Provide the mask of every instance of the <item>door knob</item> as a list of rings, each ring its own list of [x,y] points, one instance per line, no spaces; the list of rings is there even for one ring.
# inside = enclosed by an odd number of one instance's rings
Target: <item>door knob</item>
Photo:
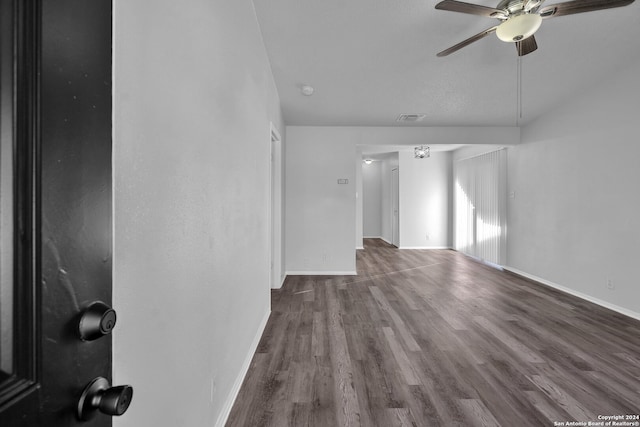
[[[133,388],[128,385],[110,387],[108,380],[102,377],[97,377],[86,386],[78,402],[77,409],[77,413],[78,419],[85,421],[91,419],[98,411],[108,415],[113,415],[118,416],[124,414],[128,408],[131,402],[133,394]]]
[[[110,334],[116,323],[116,311],[101,301],[96,301],[86,308],[82,314],[79,323],[79,330],[80,338],[84,341],[91,341],[106,335]]]

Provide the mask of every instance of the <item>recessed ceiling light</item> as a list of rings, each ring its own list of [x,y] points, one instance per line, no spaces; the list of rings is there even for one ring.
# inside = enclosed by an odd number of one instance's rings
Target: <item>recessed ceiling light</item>
[[[371,159],[366,159],[365,158],[364,163],[368,165],[372,163],[373,160]]]
[[[312,86],[308,85],[303,85],[301,88],[301,93],[306,96],[310,96],[314,93],[314,89]]]

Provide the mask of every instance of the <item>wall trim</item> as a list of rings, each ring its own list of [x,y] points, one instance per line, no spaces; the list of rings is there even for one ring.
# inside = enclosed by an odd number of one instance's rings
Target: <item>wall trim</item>
[[[387,243],[391,245],[393,244],[383,236],[364,236],[363,238],[379,239],[382,240]]]
[[[344,276],[357,275],[357,271],[287,271],[286,274],[287,276],[294,275],[331,275]]]
[[[286,279],[286,273],[283,277],[282,275],[280,282],[278,286],[272,287],[270,288],[273,289],[279,289],[283,286],[284,282]]]
[[[402,246],[397,249],[405,250],[409,250],[426,249],[448,249],[446,250],[453,249],[447,246]]]
[[[356,250],[363,250],[364,248],[364,246],[356,246]]]
[[[250,366],[253,357],[257,349],[271,313],[271,310],[268,310],[265,315],[260,324],[240,371],[223,407],[221,412],[219,415],[215,425],[217,427],[224,427],[227,421],[231,411]]]
[[[627,309],[583,293],[547,280],[525,272],[509,266],[503,266],[503,269],[541,284],[555,289],[595,304],[640,321],[640,313]]]

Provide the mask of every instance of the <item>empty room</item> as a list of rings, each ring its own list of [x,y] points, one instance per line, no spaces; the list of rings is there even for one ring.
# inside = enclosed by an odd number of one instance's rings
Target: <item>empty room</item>
[[[63,0],[59,2],[0,0],[1,99],[0,204],[0,426],[92,427],[577,426],[640,426],[640,139],[640,4],[631,0],[404,0],[255,0],[171,2],[167,0]]]

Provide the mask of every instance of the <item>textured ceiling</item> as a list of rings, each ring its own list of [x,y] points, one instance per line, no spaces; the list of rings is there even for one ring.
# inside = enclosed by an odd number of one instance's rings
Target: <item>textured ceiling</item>
[[[405,126],[512,126],[524,124],[576,93],[598,83],[640,56],[640,1],[625,7],[547,19],[535,35],[540,49],[522,58],[522,118],[518,118],[518,58],[513,44],[500,42],[495,35],[491,35],[447,57],[437,58],[436,53],[497,24],[498,20],[434,9],[437,0],[253,0],[281,101],[286,125]],[[394,120],[401,113],[421,113],[427,116],[424,121],[412,124],[399,124]],[[308,98],[299,92],[303,83],[315,87],[315,94]],[[495,7],[499,1],[476,0],[477,4]],[[560,1],[548,0],[546,6]]]

